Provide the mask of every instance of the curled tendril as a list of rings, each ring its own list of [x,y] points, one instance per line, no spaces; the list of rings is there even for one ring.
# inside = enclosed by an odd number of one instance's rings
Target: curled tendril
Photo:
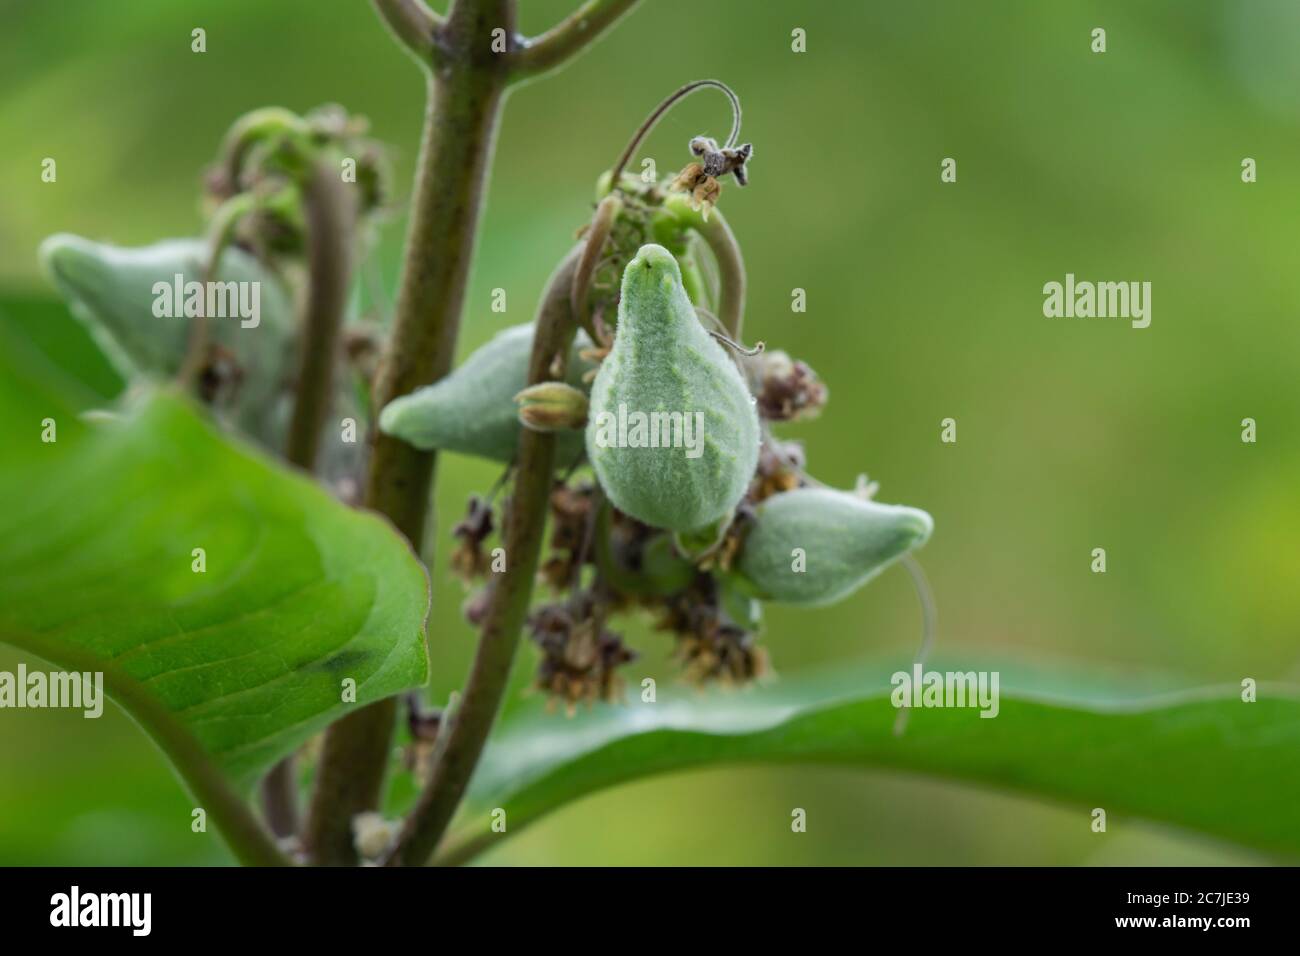
[[[691,82],[679,88],[662,101],[650,114],[636,131],[612,169],[611,182],[611,189],[617,189],[622,173],[633,154],[666,112],[682,99],[699,89],[709,87],[721,90],[728,98],[731,104],[733,117],[732,128],[724,147],[726,149],[734,148],[739,137],[742,113],[739,98],[731,88],[721,81],[713,79],[704,79]]]

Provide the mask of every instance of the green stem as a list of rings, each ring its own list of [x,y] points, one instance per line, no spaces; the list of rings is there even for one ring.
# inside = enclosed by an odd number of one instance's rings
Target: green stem
[[[705,219],[703,211],[692,208],[689,195],[680,192],[670,194],[665,201],[665,208],[682,225],[695,231],[705,242],[717,262],[720,282],[718,317],[732,339],[741,343],[747,283],[744,263],[739,244],[723,215],[714,208]]]
[[[574,270],[570,292],[570,308],[577,321],[587,332],[593,344],[598,346],[602,344],[588,307],[588,299],[593,276],[603,254],[605,246],[622,206],[622,202],[616,194],[611,193],[602,199],[598,205],[587,232]]]
[[[75,672],[103,672],[106,691],[146,732],[165,754],[195,800],[197,809],[202,809],[239,863],[248,866],[292,866],[259,822],[247,801],[233,789],[226,776],[194,736],[157,697],[111,662],[67,644],[52,643],[42,636],[5,632],[4,641],[43,658],[63,669]]]
[[[374,0],[375,8],[397,40],[423,65],[429,64],[441,59],[440,50],[436,40],[439,31],[445,23],[444,19],[426,6],[421,0]]]
[[[517,81],[533,78],[559,66],[583,49],[633,7],[638,0],[587,0],[578,10],[544,34],[525,42],[523,46],[512,54],[512,80]]]
[[[490,583],[490,598],[475,659],[445,746],[387,862],[391,865],[422,865],[430,858],[459,804],[497,716],[531,598],[554,478],[556,434],[522,429],[515,482],[504,521],[507,569]],[[573,278],[582,247],[573,249],[550,279],[539,310],[527,384],[531,385],[550,380],[553,357],[567,352],[577,327],[570,303]]]
[[[315,470],[321,436],[334,392],[334,373],[352,273],[356,215],[355,197],[329,159],[315,162],[303,192],[307,239],[308,279],[299,337],[300,357],[294,404],[284,454],[290,463],[310,473]],[[261,790],[264,813],[272,832],[282,837],[298,832],[297,781],[294,757],[290,755],[275,766],[263,781]]]
[[[352,273],[356,215],[355,197],[328,158],[316,163],[303,194],[307,241],[308,275],[303,317],[300,326],[300,355],[294,407],[287,436],[285,456],[291,463],[310,472],[314,470],[322,432],[334,392],[334,373]]]
[[[297,766],[295,757],[291,755],[277,762],[263,779],[260,787],[263,816],[268,827],[275,836],[281,838],[291,837],[297,833],[299,822],[297,790]]]
[[[383,791],[383,781],[388,764],[397,709],[397,698],[387,698],[364,707],[334,723],[327,732],[318,765],[312,801],[303,835],[303,844],[313,865],[334,866],[355,865],[358,859],[353,840],[351,824],[354,815],[378,807]]]
[[[427,115],[391,343],[376,383],[375,406],[379,410],[394,399],[445,376],[452,366],[462,313],[468,272],[482,203],[483,187],[505,86],[504,73],[490,62],[473,66],[454,66],[430,83]],[[370,462],[366,505],[389,516],[417,548],[421,541],[434,460],[433,453],[420,451],[394,437],[378,433]],[[500,24],[500,16],[484,16],[480,29],[483,49],[489,49],[488,24]],[[483,5],[502,8],[511,6],[504,0],[492,0]],[[461,0],[452,14],[464,10],[471,0]]]
[[[466,284],[503,94],[509,82],[552,69],[593,41],[637,0],[592,0],[538,41],[515,47],[515,0],[454,0],[446,18],[439,18],[417,0],[375,0],[377,9],[397,38],[428,72],[427,107],[394,326],[375,388],[375,409],[446,375],[451,368],[462,314]],[[356,863],[349,832],[353,815],[375,807],[381,790],[396,712],[391,700],[369,706],[334,724],[327,733],[307,830],[307,844],[317,862]],[[435,458],[387,435],[375,434],[364,497],[366,506],[387,516],[419,552],[433,482]],[[534,456],[554,454],[553,437],[530,433],[520,445]],[[456,768],[467,757],[466,780],[482,743],[468,752],[458,746],[448,758]],[[463,789],[463,782],[437,804],[449,818]],[[480,733],[471,721],[471,728],[451,739],[451,745]],[[509,40],[505,52],[493,51],[501,29]],[[536,513],[544,520],[550,474]],[[441,835],[446,821],[434,822],[433,842]],[[487,724],[480,731],[485,736],[497,709],[493,701]],[[476,721],[485,702],[472,704]],[[522,490],[540,479],[530,474]],[[453,785],[460,772],[443,776]],[[489,642],[486,630],[479,651]]]
[[[444,377],[451,368],[460,325],[468,274],[506,78],[507,58],[492,52],[492,30],[513,31],[514,0],[457,0],[435,42],[448,60],[435,72],[429,62],[427,107],[393,332],[375,387],[374,408],[381,409],[395,398]],[[374,703],[335,723],[327,733],[305,838],[314,862],[325,864],[355,864],[357,859],[351,838],[351,819],[357,814],[375,808],[380,797],[391,744],[395,711],[393,700]],[[366,506],[387,516],[418,551],[422,543],[435,461],[433,453],[421,452],[391,436],[375,434],[364,497]]]

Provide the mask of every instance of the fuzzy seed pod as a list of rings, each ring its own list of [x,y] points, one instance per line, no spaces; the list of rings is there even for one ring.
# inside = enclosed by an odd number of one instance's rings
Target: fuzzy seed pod
[[[424,450],[447,450],[507,463],[515,458],[521,426],[514,398],[527,385],[528,367],[534,336],[534,325],[530,323],[507,328],[473,353],[449,375],[439,381],[388,403],[379,416],[379,429]],[[565,382],[581,389],[583,374],[593,367],[577,354],[592,345],[586,335],[579,334],[569,355]],[[566,464],[575,461],[582,453],[582,433],[574,431],[558,435],[558,461]]]
[[[683,287],[680,268],[668,249],[651,244],[642,247],[623,273],[616,339],[593,384],[586,437],[587,451],[601,485],[617,508],[648,525],[691,533],[729,519],[753,475],[758,456],[759,428],[753,399],[732,359],[701,325]]]
[[[170,377],[178,371],[186,355],[193,319],[183,315],[160,318],[155,308],[161,293],[154,288],[159,282],[174,288],[176,274],[183,276],[182,305],[185,297],[184,283],[202,281],[209,244],[203,239],[168,239],[147,247],[129,248],[98,243],[68,233],[47,237],[40,249],[41,260],[76,317],[82,321],[122,376],[131,379],[143,376]],[[213,282],[258,282],[258,315],[255,327],[237,316],[208,319],[213,340],[228,346],[238,358],[251,360],[260,352],[264,363],[282,366],[292,330],[292,309],[281,283],[241,249],[224,250]]]
[[[245,432],[265,440],[267,424],[292,374],[294,321],[290,298],[279,279],[243,251],[230,247],[223,252],[211,283],[194,297],[192,283],[203,283],[209,247],[205,239],[172,239],[136,249],[98,243],[73,235],[59,234],[44,240],[39,257],[73,313],[83,323],[114,366],[129,381],[173,378],[185,362],[196,321],[192,311],[216,306],[206,325],[215,365],[227,368],[238,384],[227,401],[217,402]],[[237,306],[247,307],[248,317],[241,315]]]
[[[928,513],[911,507],[880,504],[844,491],[808,487],[777,494],[763,501],[756,509],[756,522],[743,543],[738,564],[740,574],[762,599],[795,605],[816,606],[837,602],[871,579],[905,553],[926,543],[934,524]]]

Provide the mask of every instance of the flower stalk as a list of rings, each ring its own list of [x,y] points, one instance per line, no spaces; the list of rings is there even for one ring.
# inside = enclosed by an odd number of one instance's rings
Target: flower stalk
[[[493,579],[478,648],[454,724],[416,804],[388,858],[387,865],[422,865],[430,858],[460,802],[498,712],[533,591],[555,471],[556,433],[522,430],[515,479],[504,523],[507,570]],[[555,356],[567,354],[577,328],[569,294],[581,249],[575,247],[551,277],[539,309],[528,379],[530,387],[552,381]]]
[[[515,0],[453,0],[446,17],[437,15],[419,0],[374,0],[375,8],[396,38],[426,71],[427,105],[393,332],[375,385],[375,408],[446,375],[451,367],[459,332],[468,275],[501,106],[508,85],[557,67],[587,46],[635,4],[636,0],[590,0],[570,17],[534,41],[515,36]],[[307,829],[307,845],[314,863],[355,864],[358,859],[349,834],[352,817],[377,806],[390,751],[396,705],[392,700],[375,703],[340,720],[327,732]],[[388,517],[418,551],[422,546],[436,458],[388,435],[374,435],[363,503]],[[457,731],[445,756],[456,768],[467,757],[466,781],[481,747],[454,747],[458,740],[486,739],[501,691],[478,691],[498,678],[497,644],[486,627],[479,649],[491,645],[482,673],[477,660],[462,704],[470,729]],[[530,433],[523,448],[553,456],[554,437]],[[516,624],[504,665],[507,674],[518,632]],[[517,496],[539,478],[521,475]],[[464,781],[438,803],[459,800]],[[545,516],[545,493],[535,508],[539,521]],[[459,772],[439,776],[454,784]],[[488,712],[486,727],[476,723]],[[440,836],[445,823],[432,828]]]

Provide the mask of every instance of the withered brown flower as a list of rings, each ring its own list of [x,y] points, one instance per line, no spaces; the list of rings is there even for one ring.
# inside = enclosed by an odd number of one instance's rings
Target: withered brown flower
[[[677,191],[689,192],[692,197],[692,204],[701,211],[706,220],[711,209],[716,205],[721,193],[721,185],[716,178],[707,174],[700,163],[691,163],[686,166],[672,183],[670,189]]]
[[[769,438],[761,447],[755,477],[746,496],[749,504],[756,504],[774,495],[800,487],[806,483],[803,474],[805,459],[802,445],[796,441],[780,442]]]
[[[467,585],[486,574],[489,568],[489,561],[483,550],[482,544],[492,533],[494,526],[492,505],[478,496],[470,496],[465,517],[455,526],[452,533],[457,542],[450,557],[450,565],[453,572]]]
[[[829,391],[805,362],[793,359],[786,353],[780,350],[765,353],[761,359],[762,379],[756,403],[760,416],[769,421],[789,421],[815,417],[825,405]]]
[[[730,686],[745,685],[769,674],[768,656],[765,650],[757,645],[757,636],[730,620],[720,606],[717,580],[708,575],[699,575],[692,586],[666,601],[660,628],[674,633],[679,638],[674,656],[683,666],[683,677],[697,686],[715,682]]]
[[[552,519],[552,529],[549,543],[552,550],[542,563],[540,574],[542,578],[555,593],[563,593],[577,582],[578,567],[593,560],[592,538],[594,533],[595,486],[590,482],[573,484],[558,483],[553,487],[549,501]]]
[[[578,702],[619,701],[623,695],[623,682],[616,672],[617,668],[635,659],[637,653],[624,645],[621,636],[604,627],[604,608],[595,593],[587,590],[567,602],[539,607],[530,615],[528,623],[530,636],[543,653],[533,685],[547,692],[553,701],[562,701],[568,714],[574,714]]]

